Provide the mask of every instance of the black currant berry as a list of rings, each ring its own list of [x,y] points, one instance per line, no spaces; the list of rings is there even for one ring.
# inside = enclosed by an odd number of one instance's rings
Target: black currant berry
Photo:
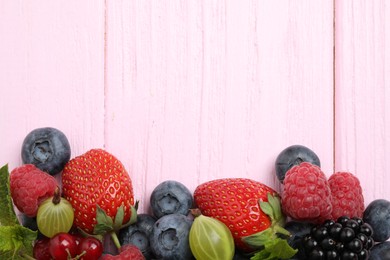
[[[313,249],[309,255],[309,259],[314,260],[325,260],[326,258],[324,251],[321,248],[317,247]]]
[[[329,238],[324,238],[321,242],[320,244],[322,249],[327,250],[332,250],[336,248],[336,243],[337,245],[336,241],[331,238],[327,237]]]
[[[346,243],[350,242],[355,236],[355,233],[353,229],[348,227],[344,227],[341,231],[340,234],[340,238],[339,238],[341,242]]]
[[[329,234],[333,239],[338,240],[340,236],[341,231],[343,228],[342,224],[338,223],[335,223],[335,224],[331,226],[329,230]]]
[[[347,247],[347,248],[353,252],[357,253],[359,252],[363,249],[363,245],[362,241],[357,238],[354,238],[352,241],[348,242]]]
[[[373,231],[370,225],[366,223],[365,223],[361,225],[360,228],[360,233],[362,233],[368,236],[372,236],[373,235]]]

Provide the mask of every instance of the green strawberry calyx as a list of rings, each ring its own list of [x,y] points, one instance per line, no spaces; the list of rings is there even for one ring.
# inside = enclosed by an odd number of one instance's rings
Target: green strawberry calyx
[[[245,243],[251,247],[257,249],[257,250],[251,258],[251,260],[266,260],[289,259],[297,253],[297,250],[291,247],[288,243],[285,237],[290,237],[291,235],[288,230],[284,229],[283,226],[285,222],[285,217],[281,209],[281,205],[279,197],[276,194],[275,196],[268,192],[267,197],[268,201],[263,201],[259,200],[259,205],[261,209],[271,220],[271,226],[267,229],[263,231],[242,238]]]
[[[109,217],[103,209],[97,205],[96,210],[96,219],[97,223],[94,228],[93,233],[96,236],[102,236],[108,233],[112,238],[114,243],[119,250],[120,246],[121,246],[116,233],[121,229],[132,224],[136,223],[137,219],[137,212],[139,201],[136,201],[135,205],[130,207],[131,215],[130,219],[127,223],[123,224],[125,214],[123,204],[117,210],[117,212],[114,218]]]

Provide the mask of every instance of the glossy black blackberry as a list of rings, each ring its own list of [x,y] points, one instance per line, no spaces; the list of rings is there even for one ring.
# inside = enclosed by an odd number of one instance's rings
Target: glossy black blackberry
[[[373,233],[371,227],[360,218],[356,218],[340,217],[337,221],[327,220],[321,224],[312,228],[309,234],[308,234],[302,239],[305,252],[306,259],[312,259],[327,260],[331,259],[338,260],[365,260],[369,259],[369,251],[373,245],[373,241],[372,237]]]

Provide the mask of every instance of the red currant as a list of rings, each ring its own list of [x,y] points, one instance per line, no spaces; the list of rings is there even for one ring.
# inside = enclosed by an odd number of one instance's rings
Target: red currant
[[[51,257],[57,260],[67,260],[69,255],[72,258],[76,256],[77,254],[77,245],[75,239],[71,234],[65,233],[59,233],[50,239],[49,246],[49,250]]]
[[[82,255],[83,256],[79,259],[82,260],[97,260],[102,255],[103,251],[103,246],[101,241],[96,238],[92,237],[85,237],[87,238],[82,238],[78,247],[78,255]]]
[[[36,241],[33,248],[33,255],[35,259],[40,260],[46,260],[51,258],[49,250],[49,238],[41,238],[43,239],[36,240]]]

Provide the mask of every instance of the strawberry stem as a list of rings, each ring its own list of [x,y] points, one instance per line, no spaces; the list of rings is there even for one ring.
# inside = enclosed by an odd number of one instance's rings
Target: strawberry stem
[[[120,242],[115,231],[111,231],[110,234],[111,237],[114,243],[118,250],[119,250],[121,246],[120,243]]]

